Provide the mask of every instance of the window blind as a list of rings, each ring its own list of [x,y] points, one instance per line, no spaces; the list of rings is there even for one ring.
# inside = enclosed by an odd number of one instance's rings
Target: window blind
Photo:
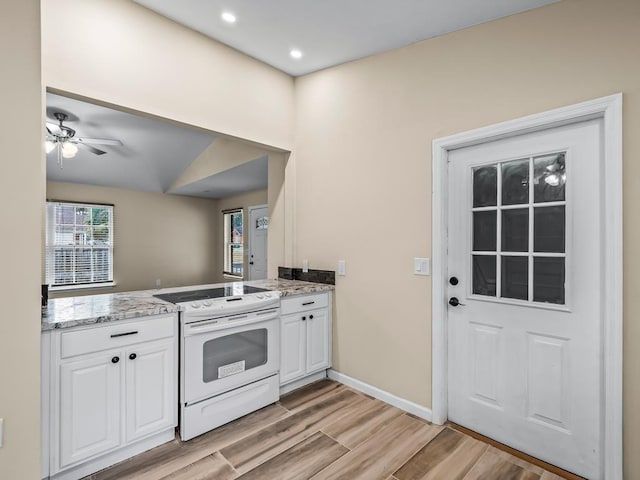
[[[47,205],[45,246],[46,252],[46,282],[51,286],[67,286],[109,282],[113,282],[113,206],[70,202],[48,201]]]

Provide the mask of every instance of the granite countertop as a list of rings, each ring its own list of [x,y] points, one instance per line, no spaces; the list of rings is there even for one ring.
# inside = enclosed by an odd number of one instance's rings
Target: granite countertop
[[[179,306],[154,297],[155,294],[227,286],[238,282],[225,283],[129,292],[50,299],[47,307],[42,314],[41,330],[45,331],[138,318],[155,315],[176,313],[180,310]],[[291,280],[277,279],[273,280],[261,280],[244,282],[245,284],[274,291],[279,291],[282,297],[301,294],[305,294],[335,290],[333,285]]]

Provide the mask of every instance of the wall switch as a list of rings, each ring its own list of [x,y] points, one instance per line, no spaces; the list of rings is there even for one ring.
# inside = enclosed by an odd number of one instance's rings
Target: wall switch
[[[339,260],[338,263],[338,275],[341,276],[345,276],[346,274],[346,267],[345,260]]]
[[[3,418],[0,418],[0,449],[3,445]]]
[[[421,275],[425,276],[430,275],[430,262],[429,258],[414,257],[414,274]]]
[[[161,287],[161,279],[156,279],[155,282],[156,287],[159,288]]]
[[[308,273],[309,268],[309,264],[308,260],[303,260],[302,265],[302,272],[304,273]]]

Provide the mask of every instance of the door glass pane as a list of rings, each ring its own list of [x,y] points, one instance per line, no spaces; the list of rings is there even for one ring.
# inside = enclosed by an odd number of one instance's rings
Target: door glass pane
[[[544,252],[565,253],[565,206],[554,206],[552,207],[538,207],[534,208],[534,252]]]
[[[268,351],[267,340],[267,329],[262,328],[228,335],[207,341],[203,345],[203,381],[207,383],[234,373],[239,373],[266,364]]]
[[[502,242],[501,250],[509,252],[524,252],[528,251],[529,217],[529,212],[528,208],[516,209],[502,210]]]
[[[529,189],[528,185],[529,171],[529,160],[520,160],[503,163],[502,166],[502,205],[526,204],[529,200]]]
[[[473,207],[495,206],[497,203],[497,172],[496,165],[490,165],[473,169]]]
[[[515,257],[503,256],[501,259],[501,296],[505,298],[511,298],[515,299],[528,300],[528,257]]]
[[[496,221],[497,213],[495,210],[489,211],[473,212],[473,251],[496,251],[497,238],[496,227]]]
[[[566,167],[565,162],[565,153],[557,153],[559,154],[548,155],[534,158],[534,202],[538,203],[542,202],[561,201],[565,200]]]
[[[534,301],[561,304],[565,304],[565,291],[564,287],[565,279],[565,259],[556,257],[552,258],[540,257],[534,258]]]
[[[496,255],[473,255],[473,283],[473,293],[479,295],[492,296],[496,296]]]

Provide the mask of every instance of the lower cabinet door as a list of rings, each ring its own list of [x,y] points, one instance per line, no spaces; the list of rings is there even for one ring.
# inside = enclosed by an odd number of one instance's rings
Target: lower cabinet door
[[[120,445],[121,406],[121,380],[123,359],[120,352],[110,352],[105,354],[62,364],[60,368],[60,422],[59,469],[108,451]]]
[[[280,383],[283,384],[294,379],[304,376],[306,367],[305,354],[306,324],[302,320],[303,314],[283,315],[281,321],[281,354],[280,377]]]
[[[174,342],[166,341],[132,347],[127,350],[124,358],[126,377],[126,441],[130,442],[151,434],[156,433],[176,425],[177,405],[177,394],[178,390],[176,382]]]
[[[329,318],[327,309],[308,311],[306,323],[307,331],[307,363],[306,367],[307,373],[311,373],[315,371],[328,368],[330,364]]]

